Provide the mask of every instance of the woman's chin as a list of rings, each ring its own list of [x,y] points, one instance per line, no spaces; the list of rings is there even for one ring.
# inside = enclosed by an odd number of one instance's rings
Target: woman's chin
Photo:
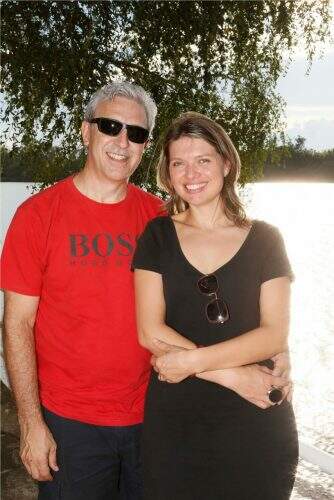
[[[210,195],[209,193],[202,192],[200,193],[192,193],[194,194],[183,193],[182,200],[192,206],[204,206],[212,204],[217,204],[219,199],[221,199],[221,193],[213,194]]]

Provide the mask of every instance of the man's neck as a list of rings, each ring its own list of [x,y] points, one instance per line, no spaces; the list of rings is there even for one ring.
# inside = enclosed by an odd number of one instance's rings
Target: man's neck
[[[116,203],[121,201],[126,197],[127,191],[127,181],[124,180],[117,182],[108,181],[97,178],[84,168],[84,169],[74,176],[73,181],[77,189],[85,196],[100,203]]]

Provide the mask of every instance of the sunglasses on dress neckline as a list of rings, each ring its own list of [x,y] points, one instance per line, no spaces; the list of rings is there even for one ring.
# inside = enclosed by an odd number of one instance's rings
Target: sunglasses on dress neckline
[[[213,295],[216,297],[206,305],[206,315],[207,319],[210,323],[217,324],[222,324],[226,322],[229,318],[229,312],[226,303],[222,299],[218,298],[219,285],[217,277],[213,274],[209,274],[202,277],[198,280],[197,285],[198,288],[201,293],[208,296]]]
[[[102,117],[97,117],[87,121],[90,123],[96,123],[100,132],[107,135],[112,136],[116,136],[124,129],[126,129],[129,141],[139,144],[142,144],[146,142],[149,136],[149,131],[144,128],[139,126],[126,124],[113,119],[106,118]]]

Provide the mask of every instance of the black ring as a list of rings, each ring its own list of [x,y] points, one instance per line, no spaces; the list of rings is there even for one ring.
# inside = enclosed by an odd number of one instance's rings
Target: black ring
[[[275,404],[279,403],[283,398],[283,394],[282,390],[278,388],[272,387],[268,392],[268,397],[271,402]]]

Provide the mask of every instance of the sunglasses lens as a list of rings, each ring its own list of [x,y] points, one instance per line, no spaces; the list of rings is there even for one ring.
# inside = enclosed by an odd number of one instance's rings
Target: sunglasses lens
[[[141,127],[129,125],[128,124],[127,129],[128,139],[132,142],[140,144],[142,144],[147,140],[149,135],[149,131],[148,130]]]
[[[102,118],[97,122],[98,124],[99,131],[107,135],[114,136],[118,135],[120,132],[122,128],[122,124],[119,122],[114,120],[103,118]]]
[[[117,136],[121,131],[123,127],[122,123],[112,119],[104,118],[96,118],[91,121],[91,123],[97,123],[98,129],[100,132],[110,136]],[[130,141],[135,143],[142,144],[147,140],[149,136],[149,132],[148,130],[138,126],[126,125],[127,134]]]
[[[202,277],[198,282],[198,287],[200,292],[208,295],[216,293],[218,290],[218,283],[217,279],[215,275],[209,275]]]
[[[207,305],[207,307],[206,311],[208,320],[213,323],[223,323],[229,319],[229,313],[227,307],[227,306],[223,300],[219,299],[215,299]]]

